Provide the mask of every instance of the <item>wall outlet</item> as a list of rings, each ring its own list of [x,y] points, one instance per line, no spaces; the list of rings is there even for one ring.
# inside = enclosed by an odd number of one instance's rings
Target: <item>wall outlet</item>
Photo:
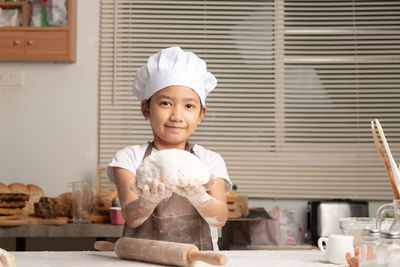
[[[24,75],[23,71],[17,70],[0,70],[0,88],[5,87],[22,87],[24,83]]]

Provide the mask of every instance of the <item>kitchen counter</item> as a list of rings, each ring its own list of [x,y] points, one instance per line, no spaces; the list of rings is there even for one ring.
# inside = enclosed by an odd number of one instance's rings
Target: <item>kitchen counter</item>
[[[132,266],[139,267],[164,266],[150,263],[138,262],[130,260],[121,259],[116,256],[114,252],[86,251],[80,252],[10,252],[15,258],[17,267],[67,267],[76,266],[117,267]],[[263,266],[274,267],[339,267],[344,265],[338,265],[330,264],[325,261],[321,251],[315,249],[313,250],[258,250],[236,251],[220,251],[228,257],[227,267],[259,267]],[[196,267],[214,266],[199,261]]]

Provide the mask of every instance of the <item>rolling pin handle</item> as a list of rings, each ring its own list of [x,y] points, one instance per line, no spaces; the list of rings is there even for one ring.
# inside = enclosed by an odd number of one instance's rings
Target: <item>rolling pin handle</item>
[[[114,243],[106,241],[97,241],[94,243],[94,247],[96,250],[105,251],[114,251],[114,247],[115,247]]]
[[[216,253],[204,253],[197,251],[193,250],[195,251],[190,252],[188,256],[189,262],[200,261],[206,262],[213,265],[220,265],[218,266],[224,265],[226,264],[227,260],[226,256],[222,254]]]

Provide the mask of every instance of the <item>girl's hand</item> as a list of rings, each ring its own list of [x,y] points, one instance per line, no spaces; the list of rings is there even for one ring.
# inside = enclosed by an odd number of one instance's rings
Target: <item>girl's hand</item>
[[[351,256],[351,253],[346,253],[346,259],[350,267],[358,267],[359,265],[359,249],[360,248],[356,247],[354,249],[354,257]]]
[[[206,191],[210,191],[215,185],[216,183],[216,179],[213,173],[210,177],[209,181],[208,182],[208,183],[203,185],[206,190]]]
[[[203,185],[198,185],[191,182],[184,182],[179,186],[178,186],[173,189],[175,193],[179,195],[187,198],[191,203],[196,204],[200,204],[204,203],[209,199],[211,198],[207,191],[206,187]]]
[[[201,193],[204,191],[208,191],[212,189],[215,185],[216,183],[216,179],[214,175],[211,175],[209,180],[206,184],[202,185],[198,185],[193,183],[187,182],[181,183],[181,185],[174,188],[174,192],[178,193],[177,194],[188,198],[188,197],[198,194],[196,193]]]
[[[172,196],[173,190],[169,188],[166,187],[165,184],[156,179],[153,179],[151,183],[152,184],[148,184],[144,185],[142,189],[139,188],[135,185],[136,188],[134,190],[141,196],[145,198],[150,202],[154,203],[158,203],[163,200]]]

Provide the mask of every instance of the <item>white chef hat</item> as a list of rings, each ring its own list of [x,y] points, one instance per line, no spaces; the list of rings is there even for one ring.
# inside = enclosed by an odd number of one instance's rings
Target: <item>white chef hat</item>
[[[133,82],[133,94],[138,97],[139,100],[148,99],[156,92],[166,87],[174,85],[186,86],[193,89],[199,96],[202,104],[205,105],[205,97],[216,87],[217,81],[215,77],[211,73],[207,71],[206,63],[195,54],[191,52],[185,52],[179,47],[172,47],[164,49],[149,57],[147,64],[137,70],[135,78]]]

